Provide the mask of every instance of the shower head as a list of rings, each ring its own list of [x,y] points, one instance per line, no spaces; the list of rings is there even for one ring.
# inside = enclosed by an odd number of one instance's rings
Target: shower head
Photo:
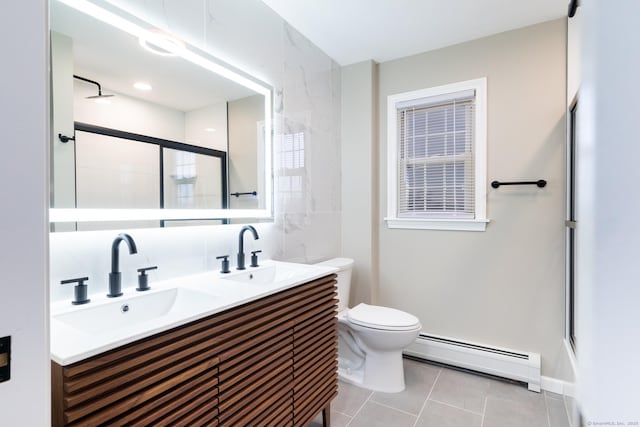
[[[109,98],[114,96],[116,95],[110,94],[103,94],[101,89],[101,85],[97,82],[77,75],[73,75],[73,77],[79,80],[93,84],[97,86],[98,90],[98,94],[96,95],[86,97],[86,99],[92,99],[99,100],[105,98]]]
[[[100,90],[99,91],[98,95],[95,95],[86,97],[86,99],[96,99],[107,98],[115,96],[116,95],[110,94],[102,94]]]

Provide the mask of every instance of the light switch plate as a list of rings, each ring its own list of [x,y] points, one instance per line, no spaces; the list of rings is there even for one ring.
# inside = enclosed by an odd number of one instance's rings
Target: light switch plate
[[[11,350],[11,336],[0,338],[0,382],[4,382],[10,379]]]

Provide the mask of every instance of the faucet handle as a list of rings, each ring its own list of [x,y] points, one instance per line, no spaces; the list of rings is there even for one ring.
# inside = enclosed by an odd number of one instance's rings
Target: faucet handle
[[[220,272],[226,274],[226,273],[230,273],[229,262],[228,257],[230,256],[228,255],[224,255],[220,256],[217,256],[216,259],[222,259]]]
[[[258,256],[257,254],[262,252],[262,250],[257,250],[255,251],[251,251],[251,262],[250,267],[257,267],[259,266],[258,261]]]
[[[158,268],[157,266],[153,266],[151,267],[141,268],[136,270],[140,273],[138,277],[138,281],[139,285],[136,289],[138,291],[146,291],[150,289],[150,288],[148,284],[148,275],[145,273],[150,270],[154,270]]]
[[[74,298],[72,302],[73,305],[79,305],[88,303],[91,300],[87,296],[87,292],[88,286],[84,282],[90,279],[87,277],[78,278],[63,280],[59,283],[64,284],[77,283],[74,288]]]

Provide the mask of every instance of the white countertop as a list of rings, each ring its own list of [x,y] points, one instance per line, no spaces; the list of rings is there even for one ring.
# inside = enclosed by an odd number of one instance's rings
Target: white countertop
[[[191,275],[163,281],[150,282],[151,290],[143,292],[136,291],[135,287],[123,289],[124,295],[116,298],[91,295],[91,302],[81,305],[72,305],[70,301],[57,302],[51,305],[51,359],[62,366],[71,364],[135,341],[284,290],[336,272],[336,268],[323,266],[288,263],[268,260],[261,262],[260,267],[224,274],[216,271]],[[156,310],[159,314],[149,314],[149,310]]]

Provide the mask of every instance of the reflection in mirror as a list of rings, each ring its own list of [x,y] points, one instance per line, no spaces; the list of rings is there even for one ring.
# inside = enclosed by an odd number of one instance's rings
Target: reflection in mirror
[[[152,41],[151,45],[173,55],[158,55],[142,49],[138,39],[154,32],[149,25],[104,2],[100,6],[81,0],[52,0],[51,5],[52,123],[51,212],[52,230],[93,230],[98,229],[188,225],[197,224],[226,223],[231,218],[267,218],[271,216],[271,91],[269,87],[191,47]]]
[[[91,125],[76,123],[75,130],[76,153],[75,157],[77,185],[75,189],[76,207],[82,209],[119,208],[152,209],[164,208],[175,209],[226,209],[227,195],[226,152]],[[123,224],[98,222],[79,223],[76,228],[81,231],[121,228]],[[156,221],[136,224],[143,227],[165,226],[163,222]]]
[[[226,199],[223,195],[223,187],[224,174],[223,162],[225,157],[207,154],[199,154],[190,151],[166,149],[163,156],[163,207],[172,208],[181,208],[194,209],[198,208],[211,209],[225,208]]]

